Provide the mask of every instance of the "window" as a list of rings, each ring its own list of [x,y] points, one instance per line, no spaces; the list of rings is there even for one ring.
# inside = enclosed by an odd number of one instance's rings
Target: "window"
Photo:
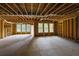
[[[44,23],[44,32],[48,32],[48,23]]]
[[[16,28],[17,26],[17,32],[21,32],[21,24],[17,24]]]
[[[38,31],[39,33],[43,32],[43,23],[39,23],[38,26]]]
[[[22,24],[22,32],[26,32],[26,25],[24,24]]]
[[[27,32],[30,32],[31,31],[31,27],[30,24],[27,24]]]
[[[50,32],[54,32],[54,24],[50,23],[49,25],[50,31],[49,29]]]
[[[54,24],[52,23],[38,23],[38,33],[43,33],[54,32]]]
[[[31,32],[31,25],[29,24],[17,24],[16,27],[17,27],[16,30],[18,32]]]

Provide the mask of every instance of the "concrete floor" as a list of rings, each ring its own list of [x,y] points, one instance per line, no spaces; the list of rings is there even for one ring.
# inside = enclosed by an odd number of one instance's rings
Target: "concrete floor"
[[[27,47],[26,46],[26,45],[22,47],[22,48],[18,50],[17,55],[26,55],[30,56],[28,55],[33,56],[79,56],[79,44],[68,40],[57,36],[52,36],[48,37],[40,37],[32,39],[32,42],[31,40]]]
[[[0,56],[9,56],[16,55],[16,51],[20,49],[20,48],[26,44],[28,44],[32,39],[32,35],[14,35],[6,37],[5,38],[0,40]]]
[[[16,35],[8,37],[3,40],[0,40],[0,55],[4,55],[9,56],[13,55],[14,56],[79,56],[79,44],[68,40],[57,36],[42,37],[37,37],[33,39],[32,39],[31,35]]]

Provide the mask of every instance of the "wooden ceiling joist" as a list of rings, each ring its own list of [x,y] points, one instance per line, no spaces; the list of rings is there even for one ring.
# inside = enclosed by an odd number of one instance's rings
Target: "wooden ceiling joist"
[[[33,13],[33,4],[31,2],[31,16]]]
[[[61,5],[57,8],[57,9],[50,13],[52,13],[52,14],[60,9],[67,4],[63,4]]]
[[[71,4],[61,10],[55,13],[57,14],[63,11],[73,5],[75,4]]]
[[[43,3],[43,4],[42,3],[35,3],[33,4],[33,3],[4,3],[4,4],[0,4],[0,6],[2,9],[4,13],[6,13],[4,14],[5,15],[5,14],[13,15],[14,14],[14,15],[50,15],[50,14],[57,14],[57,15],[61,15],[61,13],[64,14],[67,12],[68,13],[70,12],[70,9],[71,11],[74,12],[74,11],[72,11],[72,10],[74,10],[78,8],[77,6],[79,6],[79,4],[69,3],[69,4],[68,3]],[[0,16],[2,13],[0,13]],[[76,7],[74,8],[74,7]],[[73,9],[71,10],[71,9]],[[73,7],[74,6],[74,7]]]
[[[33,21],[31,22],[36,21],[41,21],[39,20],[43,18],[43,20],[47,20],[51,21],[49,20],[55,21],[59,21],[63,19],[66,19],[72,17],[70,18],[77,16],[75,15],[79,15],[79,10],[78,12],[79,8],[79,4],[69,3],[70,4],[66,3],[34,3],[36,4],[30,3],[9,3],[11,4],[7,3],[5,4],[4,2],[4,4],[0,4],[0,8],[1,12],[0,10],[0,16],[7,20],[7,21],[18,22],[29,22]]]
[[[42,15],[46,9],[47,9],[50,4],[48,3],[44,9],[41,13],[40,15]]]
[[[40,2],[37,10],[36,12],[36,16],[37,15],[39,11],[41,4]]]
[[[1,5],[0,6],[1,7],[8,12],[13,15],[14,14],[7,9]]]
[[[76,11],[77,13],[79,10],[79,8],[75,8],[70,11],[65,13],[66,14],[72,13]],[[63,14],[64,14],[64,13],[63,12]]]
[[[18,6],[14,3],[13,5],[18,9],[21,14],[22,16],[23,14],[21,10],[20,10]]]
[[[6,3],[6,4],[12,11],[16,13],[17,16],[18,14],[10,5]]]
[[[73,8],[68,8],[68,9],[60,13],[61,14],[66,14],[71,11],[77,9],[79,6],[73,5],[75,6],[70,6]],[[73,12],[72,11],[72,13],[73,13]]]
[[[48,10],[45,14],[46,15],[57,6],[57,2],[56,4],[52,6],[52,8]]]
[[[27,16],[28,14],[28,13],[25,6],[25,3],[23,3],[23,6],[26,13]]]

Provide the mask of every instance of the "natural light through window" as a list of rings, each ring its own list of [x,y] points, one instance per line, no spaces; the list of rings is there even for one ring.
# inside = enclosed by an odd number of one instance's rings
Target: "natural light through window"
[[[38,31],[39,33],[43,32],[43,23],[39,23],[38,26]]]
[[[44,23],[44,32],[48,32],[48,23]]]
[[[26,32],[26,25],[24,24],[22,24],[22,32]]]
[[[21,32],[21,24],[17,24],[16,29],[17,27],[17,32]]]
[[[38,33],[43,33],[54,32],[54,24],[52,23],[38,23]]]
[[[50,23],[49,26],[50,29],[49,30],[50,32],[54,32],[54,24]]]
[[[31,27],[30,24],[27,24],[27,32],[30,32],[31,31]]]
[[[16,27],[17,32],[31,32],[31,25],[29,24],[17,24]]]

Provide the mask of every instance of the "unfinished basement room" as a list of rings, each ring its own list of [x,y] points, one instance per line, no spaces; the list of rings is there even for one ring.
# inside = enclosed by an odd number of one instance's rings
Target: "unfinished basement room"
[[[0,56],[79,56],[79,3],[0,3]]]

